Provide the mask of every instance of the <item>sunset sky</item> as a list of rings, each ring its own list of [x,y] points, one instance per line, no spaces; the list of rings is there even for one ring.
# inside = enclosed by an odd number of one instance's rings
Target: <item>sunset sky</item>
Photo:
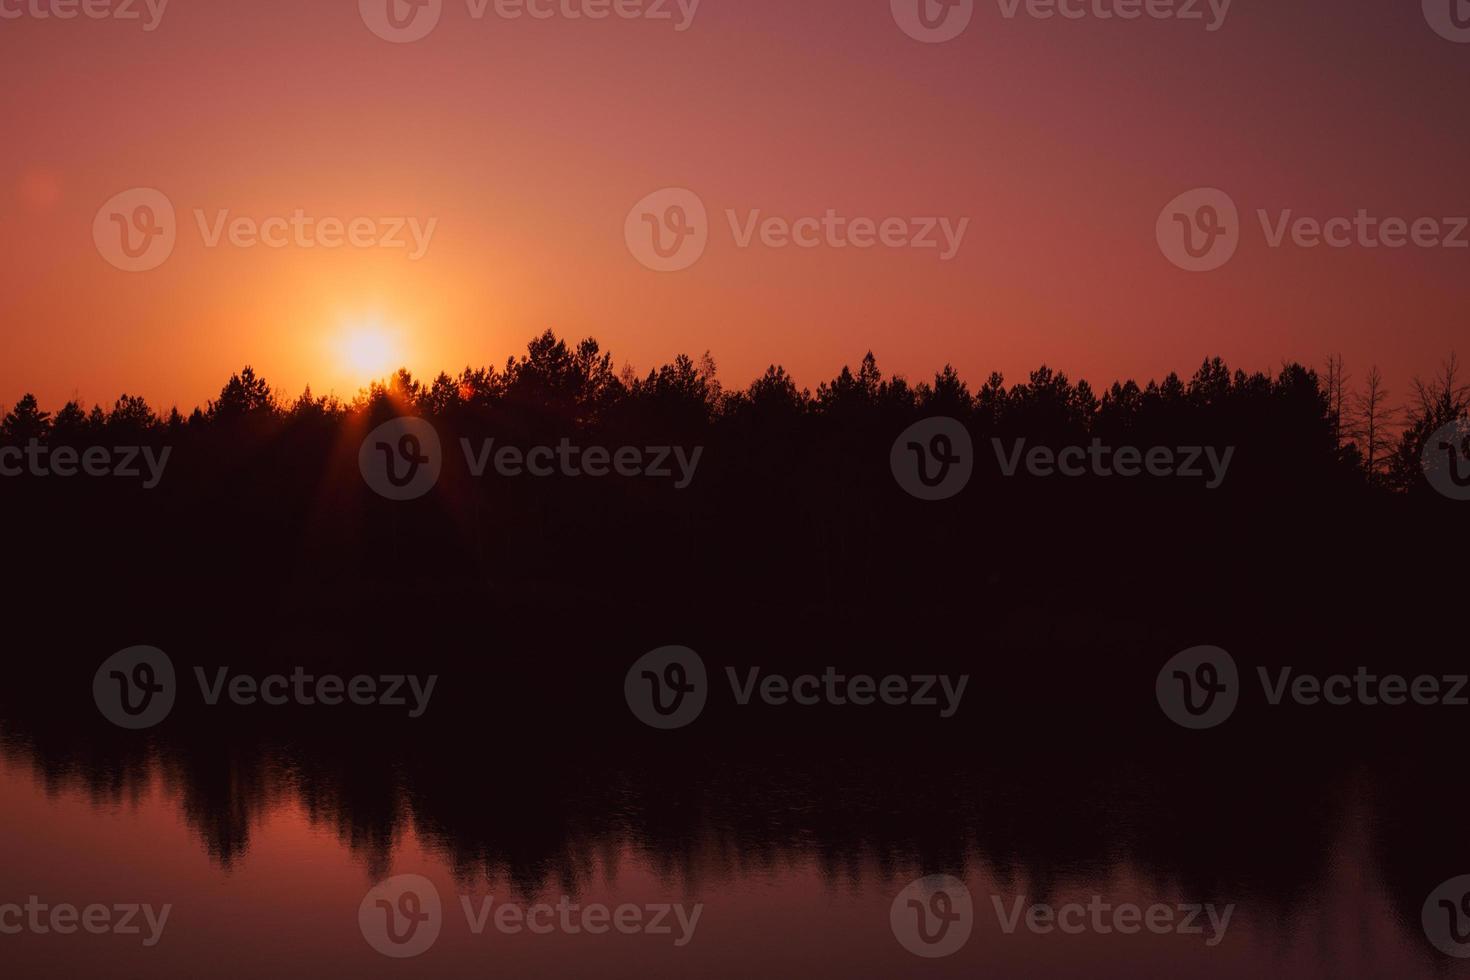
[[[670,19],[507,19],[446,0],[437,26],[419,42],[391,44],[369,30],[356,0],[171,0],[152,31],[140,20],[37,18],[49,0],[0,0],[0,215],[0,400],[32,391],[52,410],[69,397],[108,404],[124,391],[185,409],[213,397],[229,373],[250,362],[282,391],[351,394],[387,359],[421,374],[501,362],[547,327],[570,339],[590,335],[642,372],[681,353],[712,352],[726,385],[744,385],[775,361],[811,388],[872,348],[884,370],[923,379],[949,360],[976,386],[994,369],[1014,380],[1043,361],[1096,383],[1190,371],[1208,354],[1253,370],[1341,351],[1354,375],[1379,362],[1396,398],[1457,345],[1469,355],[1470,248],[1271,248],[1255,213],[1419,219],[1470,215],[1470,130],[1462,100],[1470,85],[1470,47],[1438,36],[1418,2],[1346,5],[1326,0],[1235,0],[1217,31],[1201,20],[1039,19],[981,0],[960,37],[931,45],[906,36],[886,0],[702,0],[687,30],[674,0]],[[933,249],[738,246],[725,211],[744,223],[757,208],[763,216],[970,219],[960,250],[947,262]],[[194,211],[208,217],[410,218],[437,224],[417,262],[404,249],[207,246]],[[1241,211],[1240,251],[1215,272],[1182,272],[1160,252],[1154,225],[1170,199],[1200,186],[1224,189]],[[94,242],[93,221],[110,197],[138,187],[161,190],[177,211],[177,248],[158,269],[130,274],[110,265]],[[668,186],[692,190],[708,209],[709,248],[690,269],[660,274],[639,264],[623,235],[637,201]]]

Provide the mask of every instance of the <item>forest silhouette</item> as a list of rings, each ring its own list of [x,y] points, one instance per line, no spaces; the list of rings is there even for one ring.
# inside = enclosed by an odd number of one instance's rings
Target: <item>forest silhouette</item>
[[[1424,481],[1420,460],[1426,437],[1448,421],[1466,417],[1470,394],[1453,355],[1397,409],[1374,369],[1355,387],[1336,357],[1321,372],[1290,362],[1273,375],[1232,370],[1218,358],[1205,360],[1190,378],[1116,382],[1101,393],[1043,365],[1018,384],[993,374],[974,390],[949,366],[922,383],[882,375],[872,354],[810,392],[775,365],[744,389],[724,388],[710,358],[681,357],[644,375],[622,368],[592,339],[570,345],[547,332],[504,364],[418,381],[403,370],[346,402],[331,396],[282,397],[251,367],[238,372],[203,408],[159,414],[139,396],[123,395],[109,411],[70,402],[52,414],[27,395],[0,422],[0,445],[147,446],[170,450],[167,474],[155,490],[122,479],[2,479],[0,494],[29,565],[28,587],[66,581],[86,559],[115,569],[102,600],[128,609],[165,587],[180,602],[224,602],[246,588],[256,602],[312,606],[396,587],[469,592],[494,605],[575,601],[610,607],[716,594],[783,606],[887,606],[921,594],[983,599],[975,587],[1027,582],[1095,599],[1097,590],[1174,585],[1181,566],[1205,577],[1287,574],[1281,563],[1267,568],[1244,550],[1293,540],[1323,558],[1340,546],[1348,564],[1401,560],[1383,552],[1390,537],[1421,539],[1456,510]],[[1235,453],[1227,480],[1214,491],[1193,480],[1005,477],[989,460],[993,440],[1038,446],[1231,447]],[[698,473],[686,489],[650,478],[471,477],[458,447],[494,438],[497,445],[684,446],[702,450]],[[904,427],[930,416],[952,416],[971,433],[979,466],[964,493],[936,504],[912,499],[893,480],[888,451]],[[445,458],[443,477],[426,498],[402,502],[379,498],[357,472],[357,453],[370,429],[398,416],[421,416],[438,430]],[[1062,555],[1088,556],[1110,568],[1105,582],[1074,589],[1080,569]],[[1164,549],[1142,561],[1141,547]]]
[[[32,439],[59,445],[171,439],[218,458],[259,447],[263,441],[307,438],[356,419],[415,414],[463,429],[478,425],[544,440],[567,434],[704,438],[710,441],[782,439],[765,452],[770,457],[796,439],[823,443],[835,434],[880,430],[931,414],[958,418],[980,436],[1021,434],[1038,440],[1079,441],[1095,436],[1111,442],[1162,445],[1187,433],[1207,436],[1296,458],[1295,468],[1396,490],[1416,489],[1420,454],[1428,433],[1467,414],[1470,392],[1453,353],[1428,382],[1416,378],[1407,404],[1394,406],[1375,366],[1357,391],[1338,357],[1328,356],[1323,372],[1286,362],[1275,375],[1231,369],[1219,358],[1206,359],[1187,381],[1175,373],[1142,386],[1132,380],[1115,382],[1099,395],[1090,384],[1043,365],[1015,385],[993,372],[975,392],[948,364],[928,382],[882,376],[872,352],[811,392],[776,364],[744,389],[725,389],[708,352],[698,361],[684,354],[641,377],[630,365],[616,370],[613,357],[591,337],[571,346],[548,330],[500,367],[466,368],[455,378],[444,372],[425,384],[403,369],[346,400],[305,391],[294,399],[283,397],[249,365],[231,377],[214,400],[184,416],[176,407],[160,415],[140,396],[122,394],[109,410],[71,400],[53,414],[28,393],[0,420],[0,444],[23,445]]]

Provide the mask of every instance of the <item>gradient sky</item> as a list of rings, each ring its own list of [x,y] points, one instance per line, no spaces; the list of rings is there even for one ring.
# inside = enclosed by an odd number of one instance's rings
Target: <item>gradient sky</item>
[[[1396,397],[1466,337],[1470,249],[1268,248],[1255,209],[1315,216],[1470,216],[1470,131],[1461,97],[1470,89],[1470,46],[1438,37],[1417,2],[1349,6],[1327,0],[1236,0],[1218,32],[1197,21],[1006,18],[996,0],[978,0],[970,28],[950,43],[920,44],[901,32],[886,0],[704,0],[687,32],[666,21],[471,18],[464,0],[447,0],[438,28],[418,43],[390,44],[367,30],[355,0],[171,0],[156,31],[120,20],[0,19],[0,325],[0,400],[33,390],[47,407],[141,393],[157,408],[201,404],[247,361],[283,390],[351,393],[368,378],[341,353],[342,335],[374,321],[397,336],[399,360],[419,374],[502,361],[547,327],[570,339],[590,335],[642,372],[681,353],[711,351],[727,384],[743,385],[775,361],[812,387],[872,347],[885,370],[923,379],[949,360],[976,386],[993,369],[1014,380],[1043,361],[1096,383],[1190,371],[1208,354],[1252,370],[1342,352],[1356,377],[1379,362]],[[193,209],[262,218],[302,209],[316,217],[411,215],[439,222],[427,256],[411,263],[403,251],[205,248]],[[798,218],[831,209],[849,217],[969,217],[959,256],[942,263],[933,250],[736,248],[724,210]],[[711,212],[711,245],[692,269],[660,275],[639,265],[624,242],[624,220],[639,198],[669,185],[695,190]],[[1167,201],[1196,186],[1226,189],[1244,219],[1240,250],[1225,268],[1204,275],[1175,269],[1155,243],[1155,222]],[[162,268],[130,275],[107,264],[92,241],[93,216],[113,194],[138,186],[161,189],[179,210],[179,245]]]

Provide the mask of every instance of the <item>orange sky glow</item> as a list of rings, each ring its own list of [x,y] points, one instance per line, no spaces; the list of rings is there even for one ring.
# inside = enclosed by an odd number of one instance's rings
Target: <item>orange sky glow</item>
[[[997,1],[977,3],[968,30],[947,43],[921,44],[900,30],[887,0],[703,0],[683,31],[678,3],[671,19],[473,16],[477,4],[445,0],[438,25],[420,41],[393,44],[373,34],[355,2],[171,2],[153,29],[118,19],[0,17],[0,215],[0,400],[32,391],[52,410],[68,398],[107,403],[126,390],[163,409],[204,404],[231,373],[249,362],[287,396],[307,386],[348,397],[392,360],[421,375],[502,362],[547,327],[570,339],[591,336],[642,373],[681,354],[713,353],[725,385],[743,386],[776,361],[811,388],[872,348],[885,371],[923,380],[949,361],[976,387],[994,369],[1013,381],[1043,362],[1095,383],[1191,372],[1207,354],[1251,370],[1342,352],[1355,375],[1378,362],[1397,397],[1466,338],[1470,248],[1272,247],[1258,216],[1447,218],[1470,213],[1470,134],[1457,99],[1470,77],[1470,45],[1450,43],[1428,27],[1418,4],[1235,3],[1217,31],[1187,20],[1008,17]],[[784,247],[739,238],[751,219],[820,217],[831,211],[844,219],[968,220],[959,249]],[[1225,189],[1241,212],[1239,253],[1220,270],[1191,274],[1170,264],[1155,239],[1155,221],[1171,198],[1198,186]],[[625,240],[625,220],[640,198],[668,187],[692,190],[707,209],[708,248],[689,269],[657,273],[639,262]],[[177,244],[151,272],[123,272],[99,253],[92,227],[104,202],[134,187],[159,190],[177,211]],[[219,220],[227,220],[408,221],[433,229],[424,249],[379,247],[237,244]],[[0,0],[12,12],[38,0]]]

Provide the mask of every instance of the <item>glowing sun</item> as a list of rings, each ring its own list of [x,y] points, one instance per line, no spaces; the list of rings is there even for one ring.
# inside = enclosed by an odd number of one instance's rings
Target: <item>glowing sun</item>
[[[401,346],[396,335],[391,331],[378,324],[363,324],[349,327],[342,332],[338,345],[342,364],[361,380],[379,379],[387,376],[398,366],[402,358]]]

